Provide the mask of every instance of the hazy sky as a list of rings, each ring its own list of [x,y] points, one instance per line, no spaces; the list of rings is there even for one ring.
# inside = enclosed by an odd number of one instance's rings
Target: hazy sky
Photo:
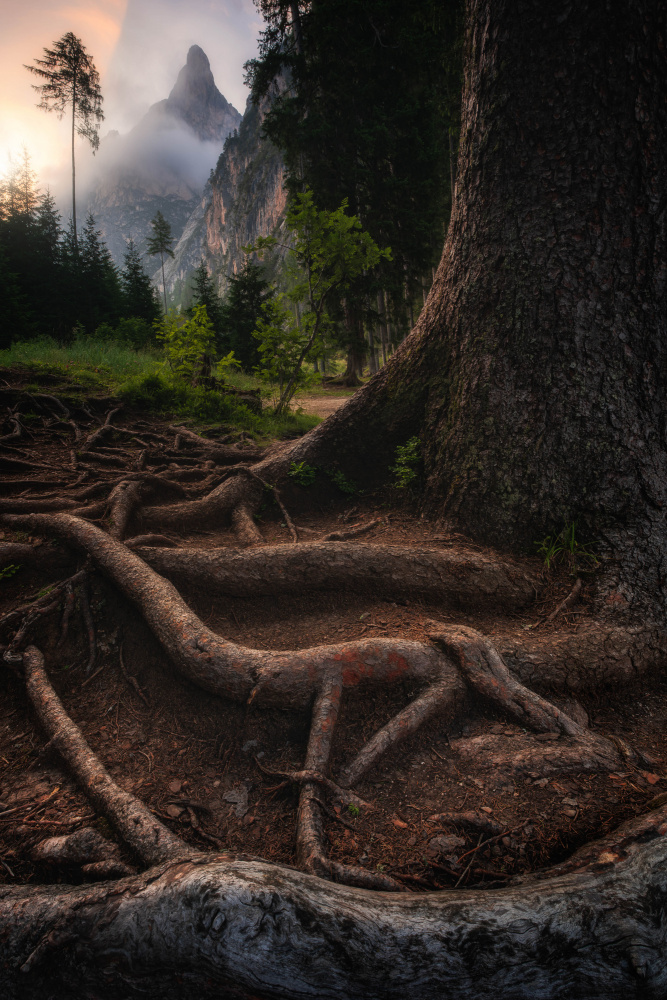
[[[6,172],[9,154],[18,157],[25,142],[43,187],[58,186],[69,162],[68,123],[35,108],[38,97],[30,85],[38,81],[22,65],[42,56],[43,50],[70,30],[80,37],[100,72],[105,114],[100,136],[110,129],[129,130],[153,102],[167,97],[192,43],[200,44],[208,56],[219,91],[242,113],[248,92],[243,84],[243,63],[254,55],[262,20],[251,0],[48,0],[0,0],[0,174]]]

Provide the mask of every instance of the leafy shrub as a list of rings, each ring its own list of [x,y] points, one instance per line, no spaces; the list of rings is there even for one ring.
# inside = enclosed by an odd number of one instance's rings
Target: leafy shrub
[[[292,462],[287,475],[294,480],[299,486],[307,487],[312,485],[317,475],[317,469],[305,462]]]
[[[335,471],[329,471],[328,474],[333,484],[342,492],[349,495],[354,495],[360,492],[357,486],[346,477],[342,471],[337,470]]]
[[[396,449],[395,464],[389,469],[394,475],[394,487],[402,489],[411,486],[418,478],[418,471],[421,460],[421,451],[419,437],[413,437],[407,441],[405,445],[399,445]]]

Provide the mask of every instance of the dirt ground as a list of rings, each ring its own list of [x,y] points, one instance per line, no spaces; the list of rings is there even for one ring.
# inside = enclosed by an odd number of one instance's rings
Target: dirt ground
[[[323,419],[329,416],[339,408],[349,397],[352,393],[348,391],[344,394],[340,394],[340,390],[331,389],[324,394],[316,395],[299,395],[295,400],[295,405],[300,408],[306,413],[322,417]]]
[[[545,738],[527,732],[477,701],[465,717],[438,719],[384,758],[354,790],[371,806],[347,812],[327,807],[325,827],[330,858],[392,875],[413,891],[470,886],[497,887],[519,874],[562,860],[578,846],[645,809],[660,792],[667,792],[667,685],[655,681],[581,700],[592,730],[628,739],[653,762],[650,769],[635,767],[613,774],[574,774],[551,779],[468,766],[457,751],[458,740],[494,732],[518,750]],[[176,832],[202,850],[224,849],[293,866],[298,788],[264,771],[301,768],[310,727],[307,715],[284,711],[264,711],[225,702],[196,688],[177,673],[142,620],[99,574],[93,574],[91,605],[97,633],[97,659],[87,674],[88,645],[79,615],[74,619],[67,642],[59,647],[60,614],[53,614],[36,627],[31,639],[44,651],[49,674],[67,710],[119,785],[135,793]],[[578,630],[586,618],[586,599],[548,625],[544,620],[572,588],[572,578],[563,569],[546,575],[536,604],[512,617],[465,613],[432,601],[383,599],[372,593],[312,592],[261,599],[212,597],[207,591],[183,594],[207,625],[236,643],[263,649],[290,649],[363,637],[402,637],[425,641],[433,622],[463,622],[490,636],[530,634],[550,639],[555,631]],[[111,837],[107,822],[95,814],[46,742],[35,721],[19,677],[6,668],[0,674],[0,882],[75,882],[84,879],[78,867],[38,865],[31,858],[32,849],[42,839],[92,825]],[[385,492],[379,495],[337,496],[293,516],[298,526],[320,534],[377,517],[383,522],[359,542],[457,547],[461,537],[433,529],[411,505]],[[1,444],[0,497],[46,495],[48,482],[74,481],[75,473],[68,470],[71,441],[66,427],[48,435],[35,432],[33,441]],[[399,687],[357,691],[345,698],[335,739],[332,775],[416,692]],[[22,567],[0,579],[0,616],[55,581]],[[432,819],[441,812],[475,810],[497,823],[500,832],[488,837]],[[230,531],[221,530],[178,537],[178,544],[236,546]],[[266,544],[290,541],[279,514],[268,509],[260,525]],[[118,475],[114,467],[90,461],[87,481]],[[21,541],[44,547],[48,540],[4,530],[0,541]],[[146,430],[163,432],[167,422],[141,417]],[[20,463],[37,460],[44,467],[31,470]]]

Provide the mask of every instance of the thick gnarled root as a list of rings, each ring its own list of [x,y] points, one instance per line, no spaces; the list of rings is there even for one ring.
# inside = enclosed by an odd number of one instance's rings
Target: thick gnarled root
[[[371,585],[374,592],[398,595],[419,595],[446,601],[456,607],[500,607],[507,610],[524,607],[534,599],[535,580],[531,572],[513,563],[473,551],[452,551],[422,546],[379,545],[331,541],[269,546],[253,550],[179,548],[168,551],[143,548],[137,553],[160,574],[176,581],[204,586],[218,593],[239,596],[254,596],[314,590],[368,590]]]

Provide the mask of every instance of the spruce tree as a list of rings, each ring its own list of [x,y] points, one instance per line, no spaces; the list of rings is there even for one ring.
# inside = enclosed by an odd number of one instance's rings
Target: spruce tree
[[[100,231],[96,229],[94,217],[89,213],[83,228],[78,248],[81,306],[78,318],[88,333],[92,333],[102,323],[114,324],[120,317],[122,310],[122,294],[118,272]]]
[[[188,310],[188,314],[192,315],[194,307],[202,305],[206,307],[207,315],[215,330],[218,346],[222,346],[220,342],[224,323],[223,307],[215,286],[213,278],[209,273],[206,261],[202,258],[199,266],[192,275],[192,305]]]
[[[73,233],[75,255],[78,249],[76,203],[75,136],[79,135],[89,141],[94,151],[99,147],[99,126],[104,117],[102,110],[102,97],[98,73],[81,40],[69,31],[59,40],[53,43],[53,49],[44,49],[45,58],[35,60],[35,66],[25,66],[28,70],[45,81],[33,87],[42,96],[38,107],[49,112],[55,112],[60,119],[67,113],[71,114],[72,205]]]
[[[151,222],[152,232],[152,236],[147,237],[147,251],[150,256],[160,255],[161,263],[164,304],[164,311],[166,316],[167,310],[166,287],[164,271],[164,257],[167,255],[173,258],[174,254],[172,247],[174,240],[169,222],[164,217],[159,210]]]
[[[229,289],[222,308],[222,329],[223,351],[233,350],[235,356],[245,370],[251,370],[259,363],[258,342],[252,335],[262,314],[262,306],[270,299],[269,282],[265,279],[263,268],[247,257],[241,271],[230,278]]]
[[[156,296],[156,291],[144,269],[140,254],[133,239],[129,238],[127,244],[127,248],[123,258],[124,262],[120,277],[123,299],[123,312],[126,317],[133,317],[144,320],[147,324],[152,325],[153,321],[159,318],[160,309]]]

